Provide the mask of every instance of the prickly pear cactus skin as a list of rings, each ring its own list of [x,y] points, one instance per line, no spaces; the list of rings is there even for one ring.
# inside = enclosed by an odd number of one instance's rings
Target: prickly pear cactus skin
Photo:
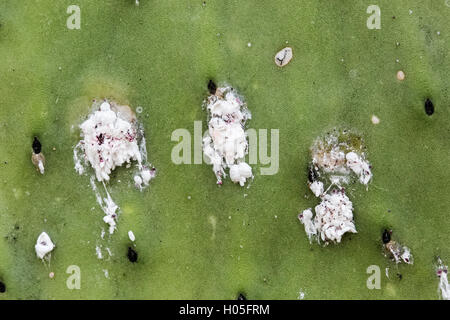
[[[381,2],[381,30],[367,30],[367,4],[323,1],[205,1],[143,1],[136,7],[133,1],[77,1],[81,9],[81,30],[66,29],[66,3],[48,0],[36,2],[2,1],[0,7],[0,279],[8,287],[0,299],[137,299],[234,299],[240,291],[249,299],[296,299],[301,289],[307,299],[409,299],[437,299],[437,282],[432,263],[436,255],[450,261],[450,204],[449,73],[449,9],[444,0],[414,4],[409,1]],[[183,127],[193,132],[194,120],[206,120],[200,104],[207,94],[206,84],[210,78],[234,85],[245,98],[253,115],[252,128],[280,129],[279,172],[274,176],[262,176],[259,165],[252,166],[256,177],[248,190],[228,182],[218,188],[209,165],[176,165],[171,162],[171,131]],[[94,251],[104,224],[87,176],[78,176],[73,168],[72,149],[79,138],[78,124],[88,115],[93,98],[108,97],[144,110],[139,116],[148,138],[149,159],[159,172],[145,192],[134,190],[129,170],[118,168],[109,187],[121,209],[117,232],[102,243],[113,251],[113,256],[99,261]],[[350,187],[358,233],[347,237],[338,246],[311,246],[296,216],[301,208],[312,207],[316,201],[306,186],[310,145],[317,136],[334,127],[347,127],[363,135],[375,176],[367,191],[361,186]],[[382,256],[381,235],[385,227],[394,228],[396,237],[411,249],[415,259],[414,265],[396,267]],[[37,237],[43,230],[50,234],[56,246],[49,267],[37,259],[33,248]],[[32,137],[39,136],[46,159],[46,174],[41,176],[30,162]],[[366,289],[366,268],[371,265],[381,266],[381,290]],[[68,290],[66,269],[73,264],[81,268],[81,290]],[[273,63],[274,54],[287,45],[293,48],[294,59],[281,69]],[[135,264],[128,261],[128,230],[134,231],[139,259]],[[428,117],[424,110],[425,98],[431,98],[436,111]],[[396,78],[397,70],[404,70],[406,77],[401,83]],[[370,120],[374,113],[381,121],[375,126]],[[386,267],[390,267],[390,280],[383,275]]]

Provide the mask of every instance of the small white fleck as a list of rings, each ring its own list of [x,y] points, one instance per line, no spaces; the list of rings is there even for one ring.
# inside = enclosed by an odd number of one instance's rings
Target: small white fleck
[[[278,215],[273,216],[275,217],[275,219],[279,218],[276,216]]]
[[[409,11],[410,16],[413,12],[412,10],[409,10]]]
[[[440,33],[441,32],[437,31],[437,35],[440,35]]]
[[[249,47],[253,46],[252,45],[250,42],[246,45]]]
[[[371,120],[372,123],[375,124],[375,125],[380,123],[380,119],[375,115],[372,115]]]
[[[101,249],[98,245],[96,248],[96,254],[98,259],[102,259],[103,258],[102,254]]]
[[[134,231],[129,230],[131,231],[128,231],[128,235],[129,239],[133,242],[135,241],[135,236],[133,232]]]
[[[187,199],[190,200],[191,198],[191,196],[188,196]]]
[[[241,250],[243,247],[243,245],[240,245]]]

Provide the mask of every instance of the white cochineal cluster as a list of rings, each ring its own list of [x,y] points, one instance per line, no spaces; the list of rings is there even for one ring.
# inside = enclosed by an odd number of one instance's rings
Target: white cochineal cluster
[[[354,174],[360,183],[367,185],[372,178],[372,174],[369,163],[365,159],[363,155],[351,150],[348,144],[339,141],[336,136],[329,135],[324,139],[318,139],[312,149],[312,162],[309,174],[309,187],[313,194],[321,199],[321,203],[315,207],[315,217],[311,208],[304,210],[299,216],[299,220],[304,225],[306,234],[311,242],[314,237],[319,243],[321,239],[325,243],[333,242],[340,243],[344,234],[348,232],[353,233],[357,233],[353,218],[353,207],[352,203],[345,193],[345,189],[341,185],[349,182],[349,175]],[[330,186],[325,190],[324,186],[328,175]],[[334,186],[338,187],[329,191]]]
[[[83,140],[80,141],[76,149],[81,148],[84,152],[85,161],[89,163],[95,171],[96,177],[98,181],[109,181],[111,172],[116,168],[132,161],[137,161],[139,170],[142,171],[141,178],[142,182],[147,185],[152,177],[150,170],[143,166],[143,160],[142,149],[138,144],[138,131],[130,109],[121,108],[122,111],[113,111],[109,102],[105,101],[100,106],[99,110],[90,115],[88,119],[80,125]],[[84,169],[77,157],[77,150],[74,150],[75,168],[78,173],[82,174]],[[126,121],[131,118],[131,121]]]
[[[319,237],[323,242],[331,241],[339,243],[346,232],[357,233],[353,219],[353,207],[352,203],[342,190],[335,190],[330,194],[324,194],[321,203],[315,207],[316,214],[314,218],[311,209],[304,210],[299,217],[300,221],[304,224],[306,232],[311,242],[314,236],[319,240]]]
[[[82,139],[76,146],[73,153],[75,169],[79,174],[83,174],[88,164],[95,170],[95,177],[91,176],[91,186],[96,196],[98,203],[105,214],[103,221],[109,225],[109,233],[112,234],[116,228],[119,206],[113,201],[104,183],[109,181],[111,172],[116,168],[126,164],[127,168],[136,160],[138,171],[133,178],[134,185],[140,190],[149,185],[150,180],[155,176],[155,169],[146,163],[147,159],[146,143],[143,132],[138,126],[136,116],[130,107],[104,101],[100,104],[99,109],[93,112],[80,126]],[[106,196],[102,197],[95,184],[95,179],[103,184]]]
[[[216,94],[209,97],[206,103],[206,107],[209,114],[208,132],[203,141],[203,152],[212,165],[218,184],[222,184],[222,179],[226,177],[225,169],[229,168],[230,179],[235,183],[239,183],[242,187],[248,179],[253,177],[251,167],[243,160],[248,151],[248,145],[247,136],[244,129],[246,121],[252,117],[244,104],[231,87],[217,88]]]

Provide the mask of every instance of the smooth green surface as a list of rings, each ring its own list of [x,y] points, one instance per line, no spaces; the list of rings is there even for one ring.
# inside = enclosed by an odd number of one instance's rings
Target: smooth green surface
[[[139,8],[131,1],[75,1],[81,8],[81,30],[66,29],[67,7],[72,1],[0,1],[0,277],[8,288],[0,299],[143,299],[234,299],[240,291],[250,299],[296,299],[301,289],[308,299],[438,299],[433,259],[437,255],[450,262],[450,187],[449,74],[450,8],[443,1],[378,1],[382,19],[381,30],[368,30],[366,25],[368,1],[278,1],[252,0],[240,1],[192,0],[141,1]],[[250,128],[280,129],[280,171],[274,176],[262,176],[254,165],[255,178],[249,189],[228,183],[218,188],[210,165],[174,165],[171,161],[171,132],[179,127],[193,131],[194,121],[207,119],[201,107],[209,78],[234,85],[245,98],[253,116]],[[141,116],[148,139],[149,157],[159,174],[143,194],[131,187],[131,172],[120,168],[110,186],[112,196],[122,208],[117,232],[105,242],[100,239],[103,212],[98,207],[87,176],[78,176],[73,168],[72,149],[78,139],[77,125],[88,115],[92,99],[107,97],[145,109]],[[316,136],[335,126],[352,128],[363,135],[375,176],[367,191],[358,185],[349,194],[354,203],[358,234],[345,237],[342,244],[323,247],[309,243],[297,216],[299,211],[317,204],[306,184],[309,148]],[[380,236],[385,225],[393,228],[396,239],[410,247],[415,259],[414,266],[396,266],[382,255]],[[33,248],[37,237],[45,229],[56,243],[49,268],[37,259]],[[39,135],[47,161],[47,173],[42,177],[30,162],[32,136]],[[366,267],[376,264],[381,267],[381,290],[366,289]],[[66,289],[67,266],[78,265],[82,270],[81,290]],[[294,49],[294,60],[281,70],[273,62],[274,54],[287,44]],[[132,229],[137,237],[138,264],[132,264],[126,259],[127,231]],[[95,253],[96,244],[110,247],[114,254],[109,260],[97,260]],[[426,116],[422,103],[429,96],[437,109],[432,117]],[[407,79],[400,83],[395,76],[398,69],[404,70]],[[375,113],[382,122],[374,127],[369,118]],[[384,274],[385,268],[390,267],[390,280]],[[212,216],[217,221],[213,238]],[[54,280],[47,277],[50,271],[56,272]],[[110,278],[105,278],[103,269],[109,270]]]

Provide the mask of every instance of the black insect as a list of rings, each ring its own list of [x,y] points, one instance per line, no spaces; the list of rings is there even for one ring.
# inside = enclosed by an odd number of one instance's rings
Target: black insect
[[[130,247],[129,246],[127,256],[130,262],[134,263],[137,262],[138,256],[137,252],[132,248]]]
[[[308,172],[308,179],[311,183],[317,180],[319,176],[319,175],[317,171],[314,166],[314,165],[311,164],[309,167]]]
[[[6,285],[2,282],[0,280],[0,293],[2,293],[6,292]]]
[[[237,300],[247,300],[245,296],[241,293],[240,292],[237,298]]]
[[[217,87],[215,83],[211,80],[209,80],[208,85],[208,89],[210,94],[214,95],[216,93]]]
[[[41,151],[42,147],[40,142],[37,137],[34,137],[34,142],[33,140],[32,148],[34,153],[37,154],[41,153]]]
[[[425,102],[425,111],[428,116],[431,116],[434,112],[434,106],[431,100],[427,98],[427,100]]]
[[[387,230],[385,229],[382,235],[382,240],[384,244],[386,244],[390,242],[391,240],[391,233]]]

